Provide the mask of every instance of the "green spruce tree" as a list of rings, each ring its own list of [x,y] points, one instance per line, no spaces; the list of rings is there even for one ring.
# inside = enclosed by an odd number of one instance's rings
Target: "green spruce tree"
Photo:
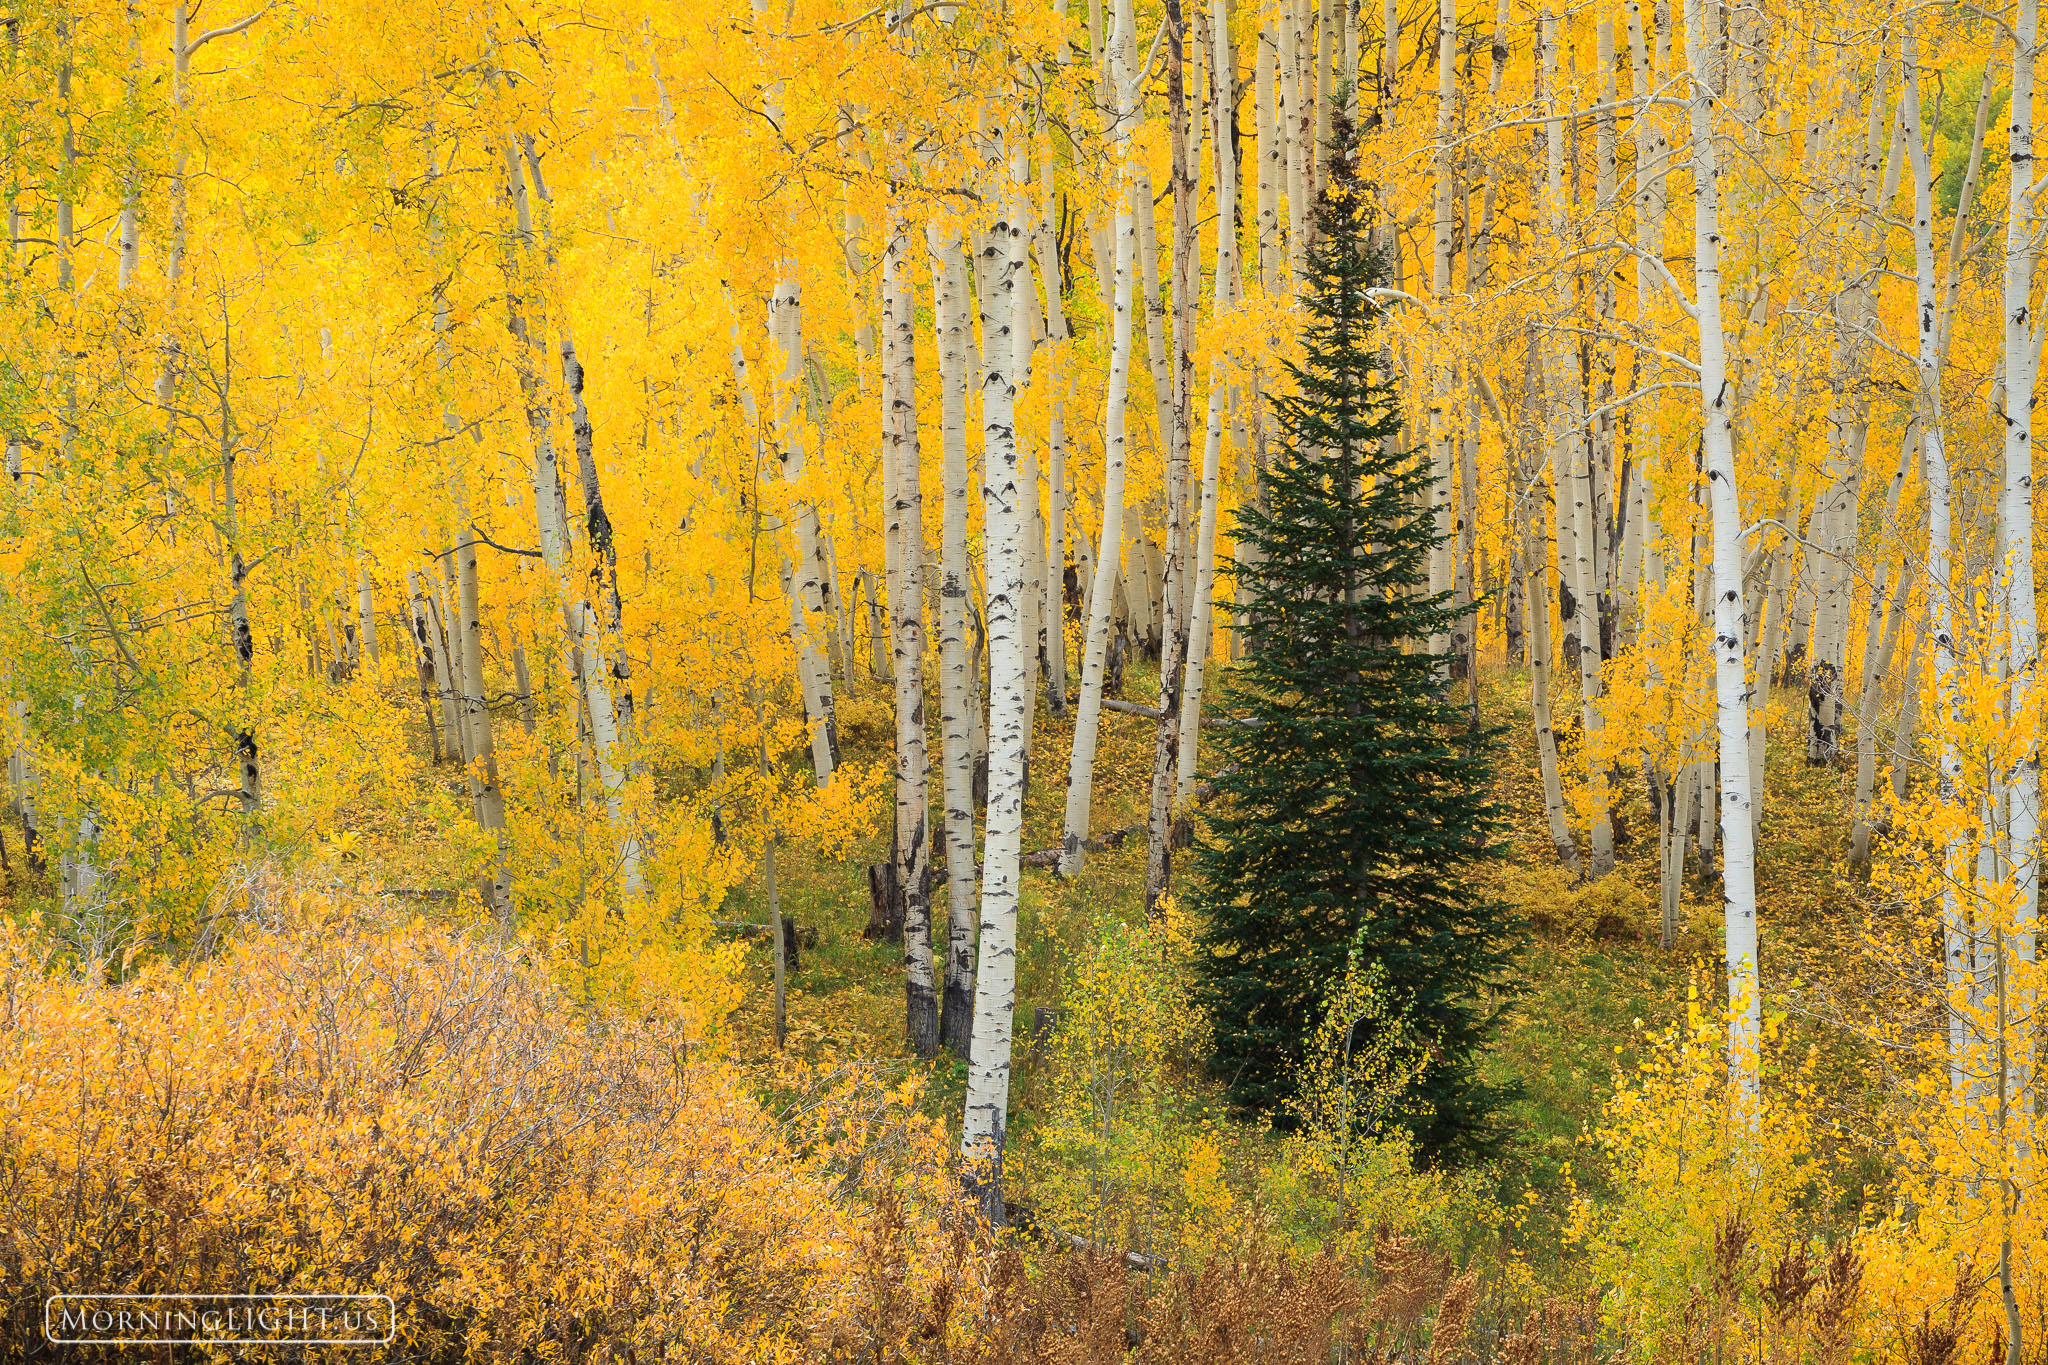
[[[1505,1008],[1518,937],[1509,908],[1484,893],[1469,872],[1492,853],[1499,824],[1488,797],[1497,731],[1476,733],[1440,681],[1450,660],[1426,647],[1460,615],[1450,593],[1429,593],[1427,563],[1438,538],[1428,504],[1433,477],[1425,459],[1401,448],[1401,420],[1376,336],[1380,266],[1368,240],[1369,198],[1355,171],[1355,134],[1340,116],[1327,188],[1314,209],[1303,363],[1291,369],[1297,392],[1272,400],[1283,447],[1266,474],[1264,508],[1248,502],[1237,514],[1238,582],[1247,591],[1245,656],[1224,680],[1224,708],[1249,722],[1219,730],[1218,800],[1195,856],[1196,898],[1206,917],[1203,992],[1214,1025],[1214,1063],[1237,1104],[1284,1122],[1303,1054],[1351,960],[1384,968],[1389,1020],[1363,1029],[1404,1024],[1415,1078],[1392,1111],[1428,1165],[1458,1164],[1485,1155],[1498,1139],[1497,1113],[1509,1095],[1477,1076],[1474,1063]]]

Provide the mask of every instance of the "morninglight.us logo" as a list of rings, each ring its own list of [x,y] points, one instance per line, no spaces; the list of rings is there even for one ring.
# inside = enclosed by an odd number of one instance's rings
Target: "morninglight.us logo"
[[[385,1295],[302,1294],[170,1294],[148,1295],[79,1294],[50,1296],[45,1303],[44,1336],[51,1344],[73,1345],[211,1344],[224,1345],[384,1345],[395,1339],[395,1307]]]

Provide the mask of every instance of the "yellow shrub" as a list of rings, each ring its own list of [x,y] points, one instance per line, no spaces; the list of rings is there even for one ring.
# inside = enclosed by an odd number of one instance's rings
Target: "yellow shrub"
[[[1702,1005],[1695,988],[1684,1024],[1667,1032],[1609,1106],[1609,1125],[1599,1133],[1613,1165],[1614,1199],[1598,1203],[1582,1198],[1575,1208],[1573,1232],[1590,1253],[1596,1279],[1609,1286],[1605,1307],[1612,1325],[1647,1358],[1676,1359],[1710,1315],[1707,1308],[1755,1299],[1763,1255],[1806,1241],[1796,1210],[1828,1192],[1805,1090],[1796,1075],[1771,1075],[1753,1113],[1731,1102],[1725,1019]]]
[[[788,1124],[766,1114],[739,1073],[691,1052],[683,1026],[575,1011],[533,951],[421,924],[382,925],[351,907],[301,896],[289,928],[237,936],[210,962],[148,965],[115,987],[48,972],[49,955],[28,932],[4,929],[0,952],[0,1290],[9,1336],[0,1355],[31,1350],[48,1292],[300,1292],[389,1294],[398,1306],[400,1339],[387,1358],[431,1362],[515,1358],[758,1361],[852,1349],[872,1331],[876,1257],[889,1261],[890,1294],[920,1306],[930,1296],[952,1187],[944,1135],[870,1075],[781,1078],[800,1093]]]

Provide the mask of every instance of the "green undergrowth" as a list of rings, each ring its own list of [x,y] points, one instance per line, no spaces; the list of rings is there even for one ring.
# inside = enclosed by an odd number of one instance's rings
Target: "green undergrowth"
[[[1530,1255],[1554,1255],[1572,1198],[1606,1193],[1596,1134],[1618,1081],[1640,1064],[1654,1035],[1682,1016],[1689,986],[1710,998],[1722,978],[1719,878],[1689,874],[1683,887],[1680,941],[1668,950],[1658,940],[1655,824],[1639,777],[1619,786],[1617,868],[1607,879],[1580,885],[1551,853],[1528,714],[1527,674],[1486,668],[1480,684],[1482,716],[1506,727],[1496,790],[1513,823],[1507,855],[1486,871],[1529,923],[1520,998],[1512,1003],[1486,1069],[1521,1084],[1505,1155],[1484,1177],[1499,1208],[1511,1211],[1506,1234]],[[779,864],[781,906],[805,931],[800,967],[789,983],[789,1048],[810,1061],[877,1064],[908,1073],[920,1067],[903,1049],[901,949],[862,938],[869,915],[866,864],[888,857],[888,829],[877,829],[843,860],[785,848]],[[1759,834],[1759,898],[1766,992],[1781,994],[1826,972],[1818,951],[1855,917],[1857,898],[1845,864],[1851,772],[1805,766],[1803,695],[1781,688],[1772,699],[1766,804]],[[1136,835],[1120,848],[1091,855],[1081,876],[1064,882],[1045,869],[1026,868],[1021,908],[1012,1139],[1028,1146],[1045,1097],[1040,1013],[1061,1007],[1062,963],[1105,924],[1141,922],[1145,845]],[[1151,768],[1153,724],[1139,717],[1104,711],[1091,824],[1097,834],[1143,821]],[[1027,851],[1054,847],[1060,831],[1073,718],[1052,716],[1040,702],[1024,831]],[[758,947],[748,955],[746,989],[726,1041],[738,1056],[763,1058],[769,1049],[770,980],[767,953]],[[931,1112],[957,1123],[965,1064],[946,1055],[923,1067]],[[719,919],[762,923],[766,908],[758,878],[735,890]],[[1123,695],[1148,702],[1156,698],[1156,672],[1141,662],[1131,669]],[[1264,1126],[1240,1119],[1243,1153],[1260,1152]],[[1825,1051],[1836,1042],[1818,1022],[1810,1024],[1813,1045]],[[1839,1080],[1853,1086],[1856,1059],[1843,1049]],[[935,921],[945,914],[944,886],[933,892]]]

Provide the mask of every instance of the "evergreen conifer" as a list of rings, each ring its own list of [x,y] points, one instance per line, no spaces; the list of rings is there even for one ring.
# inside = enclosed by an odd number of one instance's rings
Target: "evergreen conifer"
[[[1218,800],[1195,858],[1196,897],[1206,916],[1203,993],[1214,1027],[1213,1061],[1237,1104],[1284,1122],[1303,1054],[1351,960],[1384,968],[1390,1019],[1361,1029],[1406,1026],[1415,1078],[1391,1110],[1426,1164],[1455,1164],[1484,1155],[1497,1139],[1497,1111],[1510,1095],[1476,1075],[1477,1055],[1505,1009],[1517,936],[1509,908],[1484,893],[1468,873],[1493,851],[1499,823],[1488,797],[1497,731],[1475,732],[1443,683],[1450,660],[1426,649],[1460,615],[1450,593],[1428,592],[1428,559],[1438,539],[1428,502],[1433,479],[1426,460],[1401,447],[1401,419],[1376,331],[1380,265],[1369,243],[1369,194],[1355,173],[1353,129],[1339,116],[1328,184],[1314,211],[1303,363],[1290,368],[1298,391],[1271,404],[1284,440],[1265,477],[1263,506],[1248,502],[1237,514],[1238,582],[1247,591],[1245,656],[1224,681],[1223,711],[1245,722],[1220,730]]]

